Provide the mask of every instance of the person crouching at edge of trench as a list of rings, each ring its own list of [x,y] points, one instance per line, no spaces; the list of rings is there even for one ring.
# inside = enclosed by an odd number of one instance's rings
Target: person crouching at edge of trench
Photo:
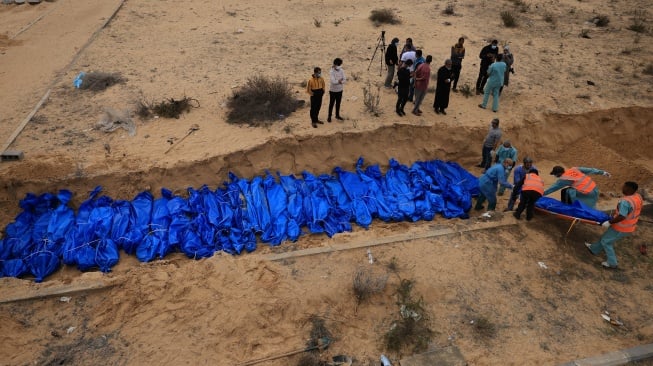
[[[506,180],[505,172],[508,166],[513,166],[513,161],[508,158],[504,160],[503,164],[496,164],[489,168],[479,179],[479,188],[480,192],[475,206],[475,210],[481,210],[484,208],[483,203],[487,198],[488,204],[487,212],[495,211],[497,200],[497,185],[500,184],[509,189],[513,189],[513,185]]]
[[[312,126],[313,128],[317,128],[317,124],[324,124],[318,118],[321,107],[322,101],[323,96],[325,92],[325,81],[321,74],[321,68],[315,66],[314,72],[309,80],[308,79],[306,90],[310,97],[310,115]]]
[[[596,243],[584,243],[591,254],[596,256],[605,250],[606,260],[600,264],[605,268],[612,269],[616,269],[618,266],[617,258],[614,249],[614,243],[620,239],[631,234],[635,231],[642,207],[643,203],[642,198],[637,192],[638,186],[637,182],[627,181],[622,188],[623,197],[618,202],[615,210],[610,219],[600,224],[607,229]]]

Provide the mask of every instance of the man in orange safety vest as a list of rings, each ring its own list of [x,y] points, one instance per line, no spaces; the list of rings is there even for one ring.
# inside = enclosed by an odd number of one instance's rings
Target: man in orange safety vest
[[[601,263],[604,268],[617,268],[618,264],[613,245],[618,240],[634,232],[637,224],[642,207],[642,197],[637,193],[638,185],[634,182],[629,181],[624,183],[622,190],[624,196],[620,199],[614,212],[610,220],[603,222],[602,226],[608,228],[596,243],[585,243],[591,254],[596,255],[600,254],[600,252],[605,251],[607,260]]]
[[[587,174],[601,175],[610,177],[609,173],[601,169],[580,167],[574,167],[566,169],[561,166],[555,166],[552,170],[550,174],[555,176],[559,179],[553,185],[544,191],[544,196],[556,191],[562,189],[561,196],[561,202],[570,204],[577,200],[592,208],[596,208],[596,204],[599,196],[599,191],[594,181]]]
[[[521,214],[526,208],[526,220],[529,221],[533,218],[534,207],[537,200],[542,197],[544,190],[544,183],[541,177],[539,177],[539,173],[537,169],[531,168],[521,181],[516,185],[514,189],[518,189],[521,188],[521,195],[519,205],[513,215],[516,219],[520,219]]]

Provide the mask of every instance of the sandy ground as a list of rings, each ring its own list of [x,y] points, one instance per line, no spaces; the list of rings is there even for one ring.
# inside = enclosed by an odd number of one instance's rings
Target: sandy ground
[[[18,201],[27,193],[72,189],[76,205],[99,183],[111,197],[128,199],[144,189],[170,188],[181,195],[187,186],[219,186],[231,171],[248,178],[265,171],[329,173],[335,165],[350,168],[359,156],[384,166],[391,156],[406,164],[423,159],[454,160],[477,174],[481,143],[492,117],[500,117],[505,137],[546,172],[554,165],[598,167],[614,174],[612,178],[598,177],[602,208],[612,208],[624,180],[636,180],[644,190],[653,188],[652,112],[653,78],[642,71],[653,62],[651,35],[626,30],[646,1],[533,1],[520,6],[517,2],[455,1],[453,17],[441,14],[448,2],[414,1],[409,6],[387,1],[211,1],[142,0],[121,2],[60,0],[33,5],[0,5],[0,140],[25,153],[24,161],[0,164],[0,221],[2,228],[19,213]],[[478,219],[406,223],[375,222],[368,231],[360,229],[331,238],[312,235],[274,249],[262,246],[254,253],[237,257],[222,254],[197,262],[179,255],[144,265],[125,255],[111,274],[83,273],[65,267],[39,286],[26,279],[0,279],[3,295],[41,286],[76,284],[102,279],[116,284],[112,288],[73,295],[69,303],[51,298],[0,305],[0,358],[3,364],[208,364],[231,365],[304,347],[313,315],[323,318],[336,339],[320,358],[347,353],[364,366],[384,352],[383,337],[398,312],[395,293],[400,279],[413,279],[429,314],[433,348],[455,344],[471,365],[517,365],[554,364],[653,341],[651,259],[638,253],[639,244],[653,244],[651,224],[641,224],[636,234],[618,244],[622,270],[606,273],[581,244],[600,236],[600,227],[576,226],[567,237],[568,222],[539,216],[534,222],[497,229],[400,242],[372,248],[376,261],[372,267],[389,275],[386,290],[357,306],[352,290],[354,272],[369,265],[364,248],[273,262],[265,258],[270,253],[357,242],[406,233],[424,234],[442,227],[459,228],[477,224]],[[447,117],[431,111],[433,92],[426,96],[423,116],[396,117],[394,92],[379,88],[381,116],[370,116],[363,104],[363,86],[381,87],[379,52],[371,61],[382,29],[387,39],[412,37],[439,68],[457,37],[465,36],[467,52],[460,83],[474,85],[478,71],[477,53],[491,38],[510,44],[516,60],[510,86],[503,92],[499,113],[478,109],[479,98],[452,94]],[[349,80],[344,89],[343,121],[311,128],[306,107],[267,127],[239,126],[225,123],[225,102],[248,77],[259,74],[286,77],[300,99],[308,99],[301,86],[316,65],[326,70],[334,57],[342,57]],[[121,130],[106,134],[93,128],[106,108],[134,111],[137,102],[185,97],[197,98],[201,105],[178,119],[140,119],[134,116],[138,133],[133,137]],[[101,92],[75,90],[71,82],[80,71],[120,72],[128,81]],[[393,8],[403,23],[376,28],[367,18],[372,8]],[[485,338],[470,321],[486,319],[497,331]],[[513,12],[520,26],[504,28],[498,13],[505,10]],[[606,310],[618,315],[625,327],[610,326],[599,315]],[[49,96],[21,132],[18,128],[48,90]],[[603,13],[611,19],[607,27],[596,27],[590,20]],[[297,364],[294,358],[266,363],[270,365]],[[181,141],[194,123],[200,129]],[[514,225],[511,216],[493,219]],[[389,354],[394,361],[411,353]],[[591,38],[578,37],[586,29]],[[644,24],[651,28],[649,13]]]

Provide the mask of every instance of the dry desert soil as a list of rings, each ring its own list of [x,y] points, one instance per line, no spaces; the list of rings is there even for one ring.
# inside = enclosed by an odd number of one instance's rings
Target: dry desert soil
[[[336,165],[352,170],[357,157],[386,168],[390,157],[408,165],[417,160],[454,160],[477,176],[482,142],[492,118],[500,118],[505,138],[546,173],[553,165],[597,167],[611,172],[613,177],[596,177],[601,193],[599,209],[613,209],[623,181],[636,180],[643,191],[653,189],[653,25],[650,0],[511,0],[394,1],[210,0],[59,0],[30,5],[0,4],[0,140],[7,149],[24,152],[24,160],[0,163],[0,227],[5,227],[20,212],[18,201],[28,193],[56,192],[64,187],[76,193],[72,205],[78,205],[97,184],[113,199],[130,199],[145,189],[158,195],[163,186],[183,195],[186,187],[220,186],[230,171],[249,179],[266,171],[330,173]],[[333,236],[308,235],[274,248],[261,244],[255,252],[234,257],[223,252],[196,262],[179,253],[145,264],[125,254],[110,274],[64,267],[38,285],[31,279],[0,278],[3,300],[65,288],[101,287],[60,296],[40,297],[0,304],[0,365],[232,365],[303,349],[321,324],[333,342],[310,361],[295,355],[261,363],[269,366],[318,364],[337,355],[352,356],[355,365],[376,365],[382,353],[396,363],[415,352],[412,343],[398,351],[389,350],[384,338],[400,315],[398,289],[409,281],[425,316],[417,323],[433,330],[425,348],[457,347],[469,365],[553,365],[653,342],[653,261],[637,249],[644,243],[653,247],[653,224],[641,222],[635,234],[617,243],[620,270],[606,271],[582,244],[596,239],[603,229],[581,223],[568,230],[570,222],[541,214],[526,224],[500,212],[489,220],[480,218],[387,223],[375,219],[371,227]],[[413,37],[415,45],[434,57],[433,70],[441,65],[459,36],[467,40],[460,85],[474,85],[478,71],[478,52],[491,38],[510,45],[516,59],[510,85],[503,91],[499,113],[477,108],[480,97],[452,93],[448,116],[436,115],[430,107],[434,89],[427,94],[423,116],[398,117],[394,112],[395,93],[382,87],[379,39],[382,30],[389,39]],[[308,100],[302,86],[316,65],[327,71],[334,57],[342,57],[347,78],[343,100],[343,120],[311,128],[307,106],[270,124],[255,126],[226,123],[226,102],[251,76],[285,77],[299,99]],[[137,117],[137,102],[194,97],[200,104],[178,119]],[[97,92],[73,88],[73,80],[80,71],[120,73],[126,81]],[[137,131],[133,136],[121,129],[105,133],[94,127],[108,108],[131,114]],[[362,273],[385,281],[385,286],[360,302],[355,296],[354,279]],[[377,25],[368,19],[372,9],[391,9],[402,23]],[[364,104],[363,88],[379,94],[379,116],[370,115]],[[517,20],[516,28],[505,27],[499,13],[509,11]],[[605,310],[624,324],[616,327],[601,318]],[[642,217],[653,221],[650,207]],[[507,197],[502,196],[498,208],[504,209]],[[200,129],[187,135],[193,124]],[[368,247],[375,261],[368,262]],[[546,185],[554,178],[544,175]]]

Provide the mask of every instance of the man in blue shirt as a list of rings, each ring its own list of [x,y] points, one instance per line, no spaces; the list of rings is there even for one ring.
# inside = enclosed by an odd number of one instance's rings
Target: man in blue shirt
[[[513,186],[506,180],[505,173],[506,168],[513,165],[513,161],[509,158],[504,160],[503,164],[496,164],[489,168],[479,179],[479,186],[480,192],[475,206],[475,210],[481,210],[484,208],[483,203],[487,198],[488,204],[487,211],[495,211],[497,200],[496,191],[497,193],[497,185],[500,184],[512,190]]]
[[[505,140],[502,145],[500,145],[496,151],[496,162],[502,164],[506,158],[510,158],[513,162],[517,162],[517,149],[510,144],[512,143],[508,140]],[[501,196],[504,194],[505,189],[503,186],[499,186],[498,195]],[[513,167],[513,165],[506,170],[506,176],[508,176]],[[512,183],[516,184],[520,181],[515,181]]]
[[[516,184],[523,180],[528,172],[532,168],[537,169],[533,164],[533,160],[529,157],[525,157],[523,160],[523,164],[514,169],[513,174],[513,184],[518,185]],[[510,198],[508,202],[507,207],[503,212],[512,211],[515,203],[521,192],[521,186],[515,186],[512,191]]]

